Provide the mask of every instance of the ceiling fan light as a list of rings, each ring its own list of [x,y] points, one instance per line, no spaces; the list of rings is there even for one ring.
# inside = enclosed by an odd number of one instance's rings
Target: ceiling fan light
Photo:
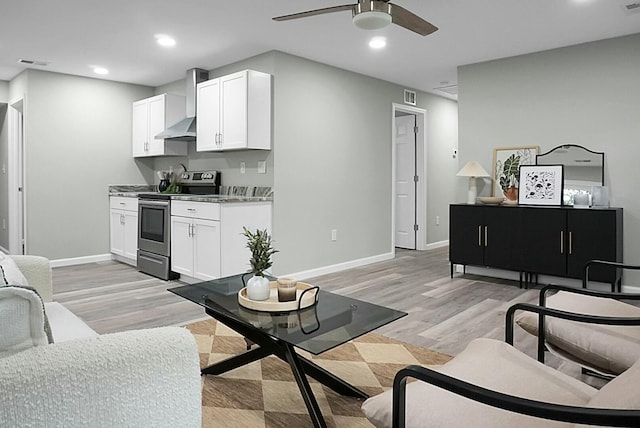
[[[368,30],[374,30],[384,28],[392,23],[392,16],[385,12],[375,11],[366,11],[358,14],[353,17],[353,22],[355,26],[361,29]]]

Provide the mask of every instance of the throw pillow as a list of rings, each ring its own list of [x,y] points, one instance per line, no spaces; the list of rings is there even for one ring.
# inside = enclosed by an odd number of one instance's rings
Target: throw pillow
[[[14,260],[0,252],[0,285],[13,286],[27,286],[28,284],[26,279],[18,267]]]

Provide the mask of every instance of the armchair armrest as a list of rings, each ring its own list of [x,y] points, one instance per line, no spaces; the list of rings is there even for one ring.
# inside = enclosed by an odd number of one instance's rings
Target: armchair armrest
[[[24,427],[38,426],[83,427],[95,426],[110,427],[141,426],[168,427],[201,427],[201,383],[198,351],[194,338],[188,330],[175,327],[165,327],[103,335],[92,339],[63,342],[31,348],[0,360],[0,389],[3,401],[0,407],[0,420],[3,426]]]
[[[498,408],[518,413],[541,418],[574,423],[604,426],[631,427],[638,426],[640,422],[640,410],[627,410],[581,407],[542,402],[509,395],[484,388],[424,367],[412,365],[400,370],[394,378],[393,387],[393,403],[392,426],[396,428],[405,428],[406,388],[407,378],[414,378],[478,402]]]
[[[44,302],[52,302],[52,274],[49,260],[45,257],[28,255],[10,255],[11,259],[13,259],[20,270],[27,280],[28,284],[37,290]]]
[[[633,265],[625,264],[618,262],[599,260],[591,260],[586,263],[584,268],[583,283],[583,288],[587,288],[588,284],[589,271],[592,266],[597,265],[607,266],[614,267],[618,269],[640,270],[640,265]],[[615,285],[612,283],[611,292],[615,292]]]

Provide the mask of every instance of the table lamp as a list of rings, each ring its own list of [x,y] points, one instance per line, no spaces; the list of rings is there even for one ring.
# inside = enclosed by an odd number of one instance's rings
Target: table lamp
[[[468,197],[467,204],[475,204],[476,200],[477,192],[476,181],[476,177],[488,177],[490,176],[477,161],[468,161],[464,166],[456,175],[464,177],[469,177]]]

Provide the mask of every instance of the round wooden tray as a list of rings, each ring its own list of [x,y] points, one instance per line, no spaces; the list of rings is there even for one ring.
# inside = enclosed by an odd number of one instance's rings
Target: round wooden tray
[[[297,282],[296,301],[280,302],[278,300],[277,281],[270,281],[270,295],[268,299],[261,301],[252,300],[248,298],[246,287],[241,289],[238,293],[238,302],[241,306],[258,311],[273,312],[284,312],[307,308],[313,305],[317,302],[317,298],[318,288],[307,283],[301,282]],[[308,289],[312,289],[303,295],[301,294]]]

